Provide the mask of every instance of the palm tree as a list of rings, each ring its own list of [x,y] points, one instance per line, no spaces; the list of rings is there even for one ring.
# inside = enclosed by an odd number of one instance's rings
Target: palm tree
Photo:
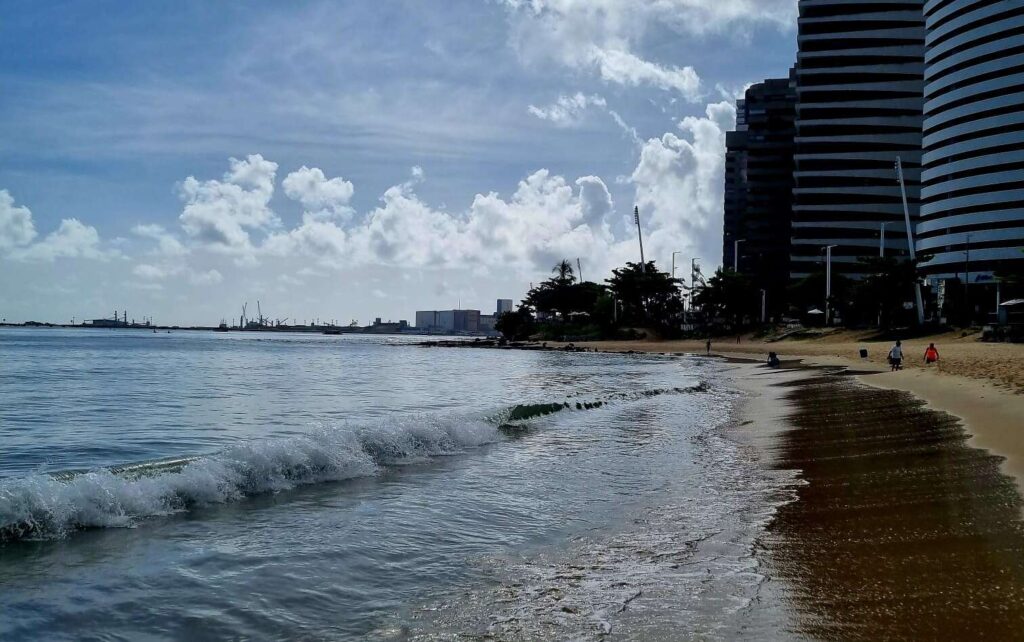
[[[562,259],[552,270],[553,273],[557,274],[556,281],[560,284],[572,284],[575,280],[574,271],[571,262],[566,259]]]

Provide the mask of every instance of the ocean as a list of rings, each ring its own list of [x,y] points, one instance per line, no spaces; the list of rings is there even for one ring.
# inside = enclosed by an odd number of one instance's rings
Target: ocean
[[[757,450],[731,434],[741,396],[723,364],[695,357],[420,347],[414,337],[0,328],[0,640],[359,639],[604,639],[754,638],[787,619],[785,610],[768,606],[757,544],[773,514],[794,497],[794,474],[767,465]]]

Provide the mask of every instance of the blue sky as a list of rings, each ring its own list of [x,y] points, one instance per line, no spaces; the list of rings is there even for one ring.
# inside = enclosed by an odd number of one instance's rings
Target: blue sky
[[[166,323],[215,323],[259,297],[276,318],[412,318],[414,310],[466,305],[490,311],[496,298],[518,298],[562,256],[582,258],[586,278],[599,277],[637,252],[627,219],[638,202],[650,237],[648,256],[666,264],[673,250],[704,258],[709,268],[720,259],[722,133],[731,125],[730,100],[749,82],[786,74],[795,53],[795,0],[452,0],[444,2],[29,2],[5,2],[0,27],[0,314],[8,320],[94,318],[119,308]]]

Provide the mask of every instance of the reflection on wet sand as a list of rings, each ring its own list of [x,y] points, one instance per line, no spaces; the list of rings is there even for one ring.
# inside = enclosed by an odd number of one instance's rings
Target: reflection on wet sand
[[[801,470],[808,485],[799,488],[799,500],[781,508],[764,538],[767,574],[782,584],[799,617],[794,634],[822,639],[1019,639],[1024,633],[1024,531],[1021,520],[1021,500],[1011,480],[999,472],[999,458],[967,445],[965,432],[953,416],[928,410],[907,393],[869,389],[846,377],[823,375],[797,382],[786,397],[793,406],[792,430],[782,435],[778,448],[779,467]]]

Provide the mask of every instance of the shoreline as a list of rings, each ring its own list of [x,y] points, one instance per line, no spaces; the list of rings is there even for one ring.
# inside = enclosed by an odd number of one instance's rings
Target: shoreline
[[[745,409],[748,432],[779,420],[781,424],[769,437],[768,459],[781,469],[800,471],[795,501],[782,505],[760,541],[762,568],[773,597],[794,608],[795,618],[782,622],[785,634],[816,639],[938,639],[976,636],[1001,640],[1020,628],[1024,606],[1022,501],[1016,480],[1000,470],[1000,458],[967,441],[963,422],[948,412],[937,411],[910,391],[873,385],[847,367],[807,366],[772,371],[763,366],[755,371],[782,375],[762,378],[738,373],[737,380],[746,379],[745,388],[771,387]]]
[[[1024,497],[1024,429],[1016,429],[1024,424],[1024,395],[1022,391],[993,379],[956,374],[949,368],[926,368],[914,363],[895,374],[877,360],[862,360],[830,354],[802,354],[799,347],[812,345],[808,343],[785,343],[765,344],[757,342],[734,344],[722,342],[712,347],[711,356],[761,364],[769,349],[776,351],[783,361],[783,370],[792,365],[815,367],[831,366],[843,368],[860,382],[875,389],[904,391],[923,401],[929,409],[947,413],[959,419],[971,445],[1001,458],[1000,470],[1012,479]],[[702,342],[689,341],[639,342],[593,342],[576,344],[574,348],[606,352],[619,352],[704,355],[706,351]],[[909,350],[923,340],[905,342]],[[1022,366],[1024,368],[1024,346],[1020,347]]]

